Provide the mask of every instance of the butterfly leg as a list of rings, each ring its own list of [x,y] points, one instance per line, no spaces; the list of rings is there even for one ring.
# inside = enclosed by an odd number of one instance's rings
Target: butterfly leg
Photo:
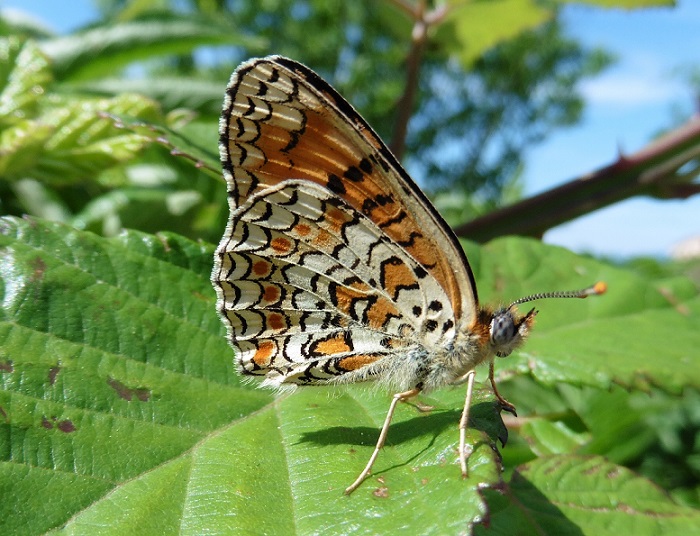
[[[460,383],[467,382],[467,391],[464,406],[459,425],[460,436],[459,443],[459,458],[461,471],[464,478],[468,477],[467,460],[468,456],[471,452],[467,453],[466,436],[466,429],[468,425],[469,413],[475,376],[475,370],[471,370],[462,377],[455,383]]]
[[[415,406],[416,410],[422,413],[428,413],[435,409],[435,406],[426,404],[419,401],[416,401],[412,404]]]
[[[396,407],[399,402],[407,400],[419,394],[421,390],[420,386],[416,388],[400,393],[394,395],[376,445],[374,450],[366,466],[354,482],[344,491],[347,496],[360,486],[360,485],[369,474],[374,463],[379,453],[385,442],[389,427]]]
[[[492,385],[493,392],[497,399],[502,409],[507,411],[517,417],[516,409],[514,405],[509,402],[501,396],[496,386],[494,375],[494,363],[495,362],[491,361],[489,367],[489,379]]]

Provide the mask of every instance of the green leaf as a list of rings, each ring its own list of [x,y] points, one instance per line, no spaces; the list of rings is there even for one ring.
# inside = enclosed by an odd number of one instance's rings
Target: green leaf
[[[42,42],[42,49],[52,60],[53,69],[58,80],[82,80],[106,75],[137,60],[146,59],[157,54],[167,54],[190,53],[194,47],[206,45],[241,45],[244,41],[247,47],[262,46],[263,41],[256,37],[237,33],[228,23],[193,14],[181,15],[163,13],[142,19],[116,23],[111,21],[84,31]]]
[[[515,36],[526,30],[535,28],[550,19],[553,15],[552,11],[541,7],[538,3],[531,0],[502,0],[494,2],[452,2],[456,5],[443,25],[438,28],[437,38],[460,58],[463,66],[467,67],[487,50],[499,43]]]
[[[48,26],[45,21],[31,13],[17,9],[2,9],[0,12],[0,33],[3,35],[20,35],[35,38],[42,38],[55,35],[55,31]]]
[[[25,177],[29,171],[40,161],[45,142],[55,131],[54,127],[39,120],[23,120],[5,128],[0,133],[0,175],[7,180],[19,180]]]
[[[40,100],[45,97],[46,87],[52,79],[48,62],[33,41],[25,41],[17,37],[0,39],[0,129],[5,130],[8,126],[21,122],[35,114]]]
[[[568,453],[574,451],[590,437],[588,434],[577,434],[560,421],[551,421],[544,419],[528,419],[523,425],[520,432],[527,441],[534,453],[540,456],[555,454]]]
[[[205,532],[390,533],[409,526],[414,533],[461,533],[502,506],[497,495],[484,500],[484,488],[504,489],[495,441],[504,434],[489,389],[477,390],[467,437],[474,450],[469,460],[470,477],[461,479],[456,457],[457,429],[465,388],[445,389],[422,401],[435,407],[425,414],[400,404],[372,476],[349,498],[342,493],[363,467],[372,450],[392,393],[375,392],[370,386],[301,389],[282,398],[239,382],[215,307],[215,298],[209,282],[213,248],[170,234],[153,236],[130,231],[110,240],[44,221],[4,218],[0,230],[1,313],[0,317],[0,491],[8,490],[0,504],[1,534],[34,534],[64,527],[64,532],[118,534],[126,532],[196,534]],[[553,286],[616,272],[614,268],[530,241],[510,239],[480,250],[470,245],[483,296],[541,285]],[[562,300],[548,305],[571,307],[567,314],[541,322],[541,335],[559,331],[558,321],[591,334],[594,319],[616,317],[605,296],[584,301]],[[558,350],[549,337],[533,337],[526,349],[556,363]],[[583,482],[602,497],[627,503],[624,486],[597,491],[599,478]],[[522,515],[535,517],[543,503],[519,497]],[[589,507],[587,494],[568,497]],[[669,513],[682,512],[669,502],[662,505]],[[566,489],[550,494],[555,502]],[[560,514],[556,523],[572,523]],[[621,284],[626,278],[620,270],[616,280]],[[626,316],[625,303],[615,302]],[[546,508],[564,508],[557,501]]]
[[[66,84],[65,87],[95,94],[114,95],[121,93],[137,93],[148,97],[160,103],[165,110],[172,110],[178,108],[185,108],[206,114],[219,116],[221,109],[222,93],[226,85],[221,81],[214,81],[202,79],[194,79],[190,76],[160,76],[156,78],[138,79],[125,79],[107,78],[75,84]]]
[[[123,94],[111,99],[97,99],[60,97],[47,91],[51,77],[47,61],[33,42],[12,38],[0,40],[0,89],[0,175],[7,181],[18,181],[29,177],[50,184],[72,184],[123,162],[129,161],[151,141],[149,137],[122,130],[108,114],[155,121],[161,117],[156,103],[138,95]]]
[[[65,102],[63,106],[50,109],[34,120],[21,122],[4,132],[0,138],[0,167],[6,180],[18,180],[28,176],[49,184],[71,184],[123,162],[133,159],[135,155],[151,142],[150,138],[120,129],[108,114],[133,116],[154,120],[159,112],[154,102],[137,95],[124,94],[112,99],[78,100]]]
[[[687,278],[679,277],[661,282],[573,254],[563,248],[543,248],[538,241],[504,238],[492,242],[480,251],[468,246],[469,258],[476,275],[482,302],[496,301],[507,304],[523,295],[545,291],[577,289],[600,280],[608,282],[609,290],[605,295],[581,300],[542,300],[535,304],[540,312],[528,343],[517,356],[497,360],[496,369],[504,373],[516,371],[533,375],[537,380],[550,385],[561,382],[607,389],[612,383],[642,389],[656,386],[668,392],[679,393],[685,385],[700,388],[700,362],[696,359],[698,342],[697,318],[700,313],[700,295],[696,286]]]
[[[628,534],[656,536],[662,534],[693,534],[700,522],[700,514],[697,510],[677,505],[667,494],[646,479],[637,476],[629,470],[613,464],[600,457],[555,456],[535,460],[520,467],[513,476],[502,496],[486,492],[492,511],[489,529],[485,530],[479,527],[476,533],[485,535],[566,534]]]

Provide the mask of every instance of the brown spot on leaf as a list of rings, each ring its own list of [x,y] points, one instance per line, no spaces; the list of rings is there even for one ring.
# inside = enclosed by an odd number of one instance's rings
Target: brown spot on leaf
[[[588,468],[583,471],[583,474],[588,476],[590,475],[594,475],[598,473],[600,469],[600,464],[593,464]],[[556,466],[552,467],[551,471],[547,472],[552,472],[559,467]]]
[[[8,360],[4,361],[0,361],[0,372],[7,372],[11,373],[14,372],[13,362],[11,360]]]
[[[107,380],[108,385],[116,391],[119,397],[130,402],[135,397],[139,400],[144,402],[150,400],[150,390],[143,388],[130,388],[121,382],[113,378],[109,377]]]
[[[50,419],[45,416],[42,416],[42,427],[49,430],[53,429],[55,427],[61,431],[65,433],[69,433],[73,432],[77,429],[71,420],[67,419],[66,420],[58,421],[56,416],[51,416]]]
[[[159,241],[160,241],[163,248],[166,253],[170,252],[171,248],[167,237],[159,233],[155,235]]]
[[[387,498],[389,495],[389,491],[388,487],[384,486],[380,486],[382,487],[379,487],[373,491],[373,495],[376,497],[383,498]]]
[[[57,367],[51,367],[49,370],[48,377],[50,384],[50,385],[54,385],[56,380],[56,378],[60,370],[60,367],[56,366]]]
[[[621,473],[619,468],[613,468],[606,473],[606,477],[609,479],[613,479],[617,478],[621,476]]]
[[[76,429],[75,425],[69,420],[63,420],[58,422],[57,426],[59,430],[65,433],[70,433],[75,431]]]
[[[149,390],[145,388],[138,388],[133,390],[133,391],[135,395],[140,401],[145,402],[149,400],[151,395],[150,390]]]
[[[46,265],[42,258],[37,256],[30,263],[32,270],[32,274],[31,279],[32,283],[36,283],[42,279],[46,270]]]

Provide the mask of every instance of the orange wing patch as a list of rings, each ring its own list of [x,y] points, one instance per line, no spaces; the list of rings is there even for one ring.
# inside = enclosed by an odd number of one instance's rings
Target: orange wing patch
[[[352,351],[352,346],[349,338],[346,337],[344,333],[338,333],[328,338],[317,341],[311,347],[311,352],[316,355],[320,355],[327,356],[342,353],[347,353]]]
[[[283,254],[287,253],[292,250],[293,245],[291,241],[285,238],[281,237],[277,237],[271,240],[270,245],[274,251],[278,254]]]
[[[389,294],[392,298],[396,299],[399,293],[402,288],[412,288],[418,285],[415,273],[411,270],[412,269],[397,258],[393,257],[383,262],[381,270],[381,285]]]
[[[261,368],[267,368],[276,352],[277,348],[274,342],[269,340],[262,340],[257,345],[256,350],[252,358],[252,361]]]
[[[378,355],[356,355],[340,359],[337,363],[337,367],[349,372],[360,369],[378,360],[382,356]]]
[[[272,271],[272,263],[268,261],[264,260],[257,260],[252,266],[252,273],[256,275],[256,276],[260,278],[264,278],[269,277]]]

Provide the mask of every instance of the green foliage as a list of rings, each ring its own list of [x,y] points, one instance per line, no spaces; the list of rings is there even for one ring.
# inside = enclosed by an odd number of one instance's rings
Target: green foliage
[[[474,61],[468,75],[460,68],[445,68],[443,58],[426,64],[421,103],[415,120],[420,126],[408,139],[410,162],[432,190],[442,190],[454,195],[455,186],[480,202],[483,212],[495,204],[503,204],[513,181],[517,179],[522,165],[522,154],[556,128],[575,124],[580,118],[584,103],[573,89],[579,79],[595,75],[611,63],[611,58],[604,52],[582,50],[579,44],[563,36],[559,22],[555,19],[536,28],[525,32],[483,53]],[[434,86],[440,81],[439,90]]]
[[[112,73],[115,69],[136,61],[164,54],[180,54],[189,52],[197,46],[210,45],[241,45],[243,40],[241,36],[232,30],[231,26],[213,18],[193,15],[179,15],[168,12],[157,12],[134,20],[106,26],[102,25],[63,37],[59,37],[46,42],[43,48],[47,55],[52,58],[52,65],[57,78],[64,81],[88,79]],[[257,45],[260,49],[264,42],[258,39],[246,39],[246,46],[253,48]]]
[[[183,106],[200,114],[197,121],[214,123],[219,113],[224,82],[239,60],[276,52],[306,63],[338,88],[387,141],[393,139],[398,116],[411,110],[397,110],[397,101],[406,89],[405,70],[407,40],[413,30],[411,17],[391,2],[364,0],[357,2],[314,0],[307,2],[212,2],[174,9],[166,2],[103,2],[106,19],[66,36],[43,38],[38,42],[49,63],[56,90],[84,99],[85,95],[110,97],[133,91],[158,101],[166,113]],[[583,104],[575,89],[577,80],[602,70],[608,59],[599,51],[588,51],[560,35],[555,12],[528,0],[456,4],[431,33],[431,44],[422,58],[420,95],[408,145],[407,164],[428,189],[435,191],[456,186],[469,194],[478,193],[480,202],[490,206],[502,199],[503,190],[516,179],[523,151],[555,127],[577,121]],[[142,224],[120,214],[113,219],[130,228]],[[510,46],[486,53],[507,39],[515,39]],[[85,188],[96,197],[104,194],[104,189]],[[127,69],[139,61],[140,76]],[[527,80],[512,74],[529,72]],[[552,21],[543,30],[538,28],[543,21]],[[158,228],[147,225],[141,229],[154,231]]]
[[[675,283],[676,297],[691,314],[684,316],[658,292],[654,282],[620,269],[525,239],[502,239],[484,248],[468,247],[484,301],[513,298],[537,289],[573,287],[582,280],[608,279],[615,290],[597,299],[542,302],[538,326],[522,353],[497,362],[500,375],[519,375],[511,396],[526,424],[509,446],[502,449],[507,474],[504,482],[494,444],[503,433],[489,388],[479,391],[467,440],[475,446],[468,480],[461,480],[456,458],[457,428],[464,389],[445,389],[422,401],[435,407],[426,414],[401,405],[372,477],[349,498],[341,493],[363,466],[372,449],[390,397],[367,386],[303,389],[282,397],[239,383],[208,279],[213,248],[170,234],[151,236],[132,231],[108,240],[58,224],[5,218],[0,238],[3,316],[0,320],[0,484],[3,490],[0,525],[2,534],[33,534],[66,524],[66,533],[178,533],[227,532],[306,533],[391,532],[403,525],[418,533],[463,533],[473,522],[490,517],[492,527],[527,534],[533,526],[550,535],[575,525],[585,532],[602,534],[611,523],[643,535],[687,531],[700,521],[698,511],[679,505],[650,481],[600,456],[640,466],[662,458],[644,459],[646,450],[662,441],[653,437],[654,423],[676,412],[679,389],[700,389],[700,366],[689,358],[696,350],[696,328],[690,319],[700,312],[700,294],[682,280]],[[651,411],[636,394],[641,374],[668,402]],[[647,315],[675,326],[672,343],[648,329]],[[632,390],[607,392],[612,366],[615,382]],[[619,323],[614,340],[596,335]],[[622,452],[632,429],[641,436]],[[700,445],[679,445],[693,452],[696,457]],[[529,529],[514,530],[526,518]],[[504,492],[484,494],[483,486]]]
[[[127,225],[154,232],[166,228],[184,233],[198,234],[212,240],[218,239],[225,209],[225,191],[207,174],[173,158],[160,133],[151,128],[138,128],[138,121],[176,126],[203,142],[198,146],[172,134],[167,134],[179,141],[181,148],[195,154],[212,169],[218,168],[218,158],[212,153],[216,143],[216,129],[210,122],[204,130],[198,121],[182,125],[183,114],[172,113],[164,117],[155,102],[135,93],[121,93],[109,98],[88,97],[68,92],[53,79],[49,62],[34,41],[13,37],[0,41],[0,110],[0,205],[4,214],[32,214],[108,234],[115,234]]]

